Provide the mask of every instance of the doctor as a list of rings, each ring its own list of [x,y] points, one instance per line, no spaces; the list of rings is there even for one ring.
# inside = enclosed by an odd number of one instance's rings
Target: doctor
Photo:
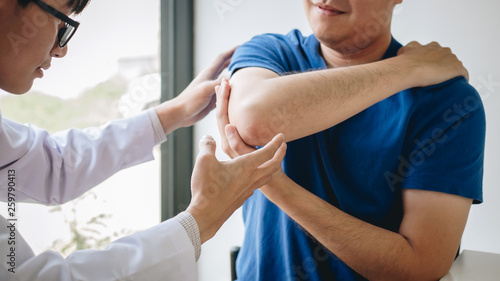
[[[77,251],[65,259],[60,254],[48,251],[36,256],[16,229],[17,223],[12,217],[0,218],[0,280],[175,280],[196,280],[196,262],[200,253],[200,245],[212,237],[225,221],[253,192],[255,188],[264,185],[280,167],[286,148],[280,133],[266,147],[252,154],[222,164],[215,157],[215,141],[210,137],[203,137],[200,143],[200,150],[192,176],[192,201],[185,212],[156,226],[112,242],[105,251],[89,250]],[[0,199],[14,207],[16,202],[36,202],[49,205],[64,203],[77,197],[121,169],[152,159],[152,148],[166,139],[166,135],[178,128],[192,125],[215,107],[214,87],[220,83],[219,74],[227,65],[232,55],[231,50],[221,56],[207,69],[197,76],[181,95],[133,118],[111,122],[101,128],[89,130],[71,130],[53,135],[35,127],[16,123],[0,115]],[[21,95],[31,89],[34,78],[41,78],[50,65],[52,58],[61,58],[66,55],[68,43],[79,25],[67,15],[81,13],[90,0],[1,0],[0,5],[0,88],[15,95]],[[37,27],[30,30],[27,26]]]

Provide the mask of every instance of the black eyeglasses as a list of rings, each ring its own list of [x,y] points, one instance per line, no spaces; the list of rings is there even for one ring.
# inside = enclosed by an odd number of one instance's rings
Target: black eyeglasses
[[[58,35],[59,47],[64,48],[75,33],[80,23],[75,21],[56,9],[42,1],[38,0],[30,0],[39,6],[40,8],[54,16],[64,22],[66,24],[59,30]]]

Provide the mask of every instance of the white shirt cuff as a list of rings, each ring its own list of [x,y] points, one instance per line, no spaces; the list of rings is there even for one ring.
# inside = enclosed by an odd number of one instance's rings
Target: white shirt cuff
[[[147,110],[147,112],[154,130],[154,137],[155,145],[162,143],[167,140],[167,138],[162,126],[162,125],[156,112],[154,108],[150,108],[152,109]]]
[[[190,213],[186,212],[181,212],[175,217],[182,225],[185,229],[188,235],[188,236],[192,243],[195,251],[195,259],[197,262],[201,254],[201,240],[198,226],[195,220]]]

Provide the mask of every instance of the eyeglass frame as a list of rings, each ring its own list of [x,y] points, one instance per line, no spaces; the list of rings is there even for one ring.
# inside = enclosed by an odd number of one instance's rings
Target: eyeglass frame
[[[57,39],[58,37],[59,44],[58,44],[60,48],[64,48],[76,32],[80,24],[80,23],[70,18],[63,13],[59,11],[53,7],[44,2],[40,0],[30,0],[38,5],[41,9],[59,19],[65,23],[65,25],[59,29]],[[71,33],[64,42],[60,42],[63,38],[67,31],[71,26]]]

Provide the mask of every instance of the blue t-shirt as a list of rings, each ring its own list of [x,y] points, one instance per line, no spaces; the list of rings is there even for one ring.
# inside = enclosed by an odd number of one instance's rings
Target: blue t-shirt
[[[408,89],[378,103],[342,123],[320,132],[289,143],[283,165],[285,173],[298,184],[345,212],[368,223],[397,232],[403,216],[401,189],[418,189],[448,193],[473,199],[476,204],[482,202],[482,185],[485,131],[485,117],[483,105],[477,92],[462,76],[431,87]],[[240,280],[344,280],[365,280],[322,246],[260,192],[256,191],[243,207],[245,238],[237,260],[237,273]],[[246,67],[262,67],[283,75],[327,68],[319,50],[319,41],[312,35],[306,38],[296,29],[285,35],[268,34],[257,36],[237,49],[230,66],[231,73]],[[395,57],[401,45],[393,39],[383,58]]]

